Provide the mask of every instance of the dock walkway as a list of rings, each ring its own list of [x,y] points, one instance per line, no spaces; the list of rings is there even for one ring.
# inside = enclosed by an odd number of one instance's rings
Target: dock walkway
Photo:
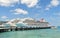
[[[5,28],[0,28],[0,33],[3,32],[7,32],[9,30]]]
[[[29,30],[40,29],[50,29],[52,27],[19,27],[21,28],[15,27],[17,28],[0,28],[0,33],[3,32],[14,31],[25,30]]]

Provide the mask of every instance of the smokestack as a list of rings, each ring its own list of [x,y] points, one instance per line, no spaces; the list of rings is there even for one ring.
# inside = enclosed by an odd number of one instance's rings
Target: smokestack
[[[42,18],[40,21],[41,22],[45,22],[45,19]]]

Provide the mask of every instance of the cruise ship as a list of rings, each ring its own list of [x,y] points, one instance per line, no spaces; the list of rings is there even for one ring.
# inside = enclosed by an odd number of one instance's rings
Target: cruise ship
[[[15,29],[15,27],[20,28],[43,28],[43,29],[47,28],[51,28],[51,26],[49,26],[49,22],[48,22],[44,19],[43,18],[37,21],[37,20],[30,18],[26,18],[23,20],[24,19],[20,20],[22,19],[16,19],[14,20],[10,23],[9,23],[12,28],[14,27]]]
[[[46,28],[51,28],[49,25],[48,21],[47,23],[43,18],[39,21],[31,20],[27,19],[24,21],[22,22],[24,23],[28,23],[25,25],[31,26],[29,27],[34,27],[39,28],[37,27],[45,29]]]
[[[47,22],[43,19],[42,19],[38,21],[37,21],[33,19],[28,19],[30,18],[26,19],[21,22],[21,20],[19,19],[14,20],[10,22],[10,21],[6,24],[5,22],[4,27],[5,28],[1,27],[4,29],[0,29],[0,31],[4,31],[3,32],[11,30],[10,31],[16,30],[14,31],[23,30],[27,30],[40,29],[50,29],[51,27],[50,25],[49,27],[49,22]]]

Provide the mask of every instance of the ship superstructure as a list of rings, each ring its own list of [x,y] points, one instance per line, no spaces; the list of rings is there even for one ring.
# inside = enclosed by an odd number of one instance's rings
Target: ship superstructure
[[[42,19],[39,21],[32,20],[26,19],[27,20],[23,21],[23,23],[27,23],[28,26],[32,26],[41,27],[50,27],[48,25],[50,24],[47,22],[43,19]]]

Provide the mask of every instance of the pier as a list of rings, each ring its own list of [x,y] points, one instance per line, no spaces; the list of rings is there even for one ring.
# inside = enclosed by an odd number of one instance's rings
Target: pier
[[[3,32],[14,31],[19,31],[26,30],[30,30],[41,29],[50,29],[52,27],[19,27],[21,28],[15,27],[17,28],[0,28],[0,33]]]
[[[10,29],[3,28],[0,28],[0,33],[5,32],[6,32]]]

